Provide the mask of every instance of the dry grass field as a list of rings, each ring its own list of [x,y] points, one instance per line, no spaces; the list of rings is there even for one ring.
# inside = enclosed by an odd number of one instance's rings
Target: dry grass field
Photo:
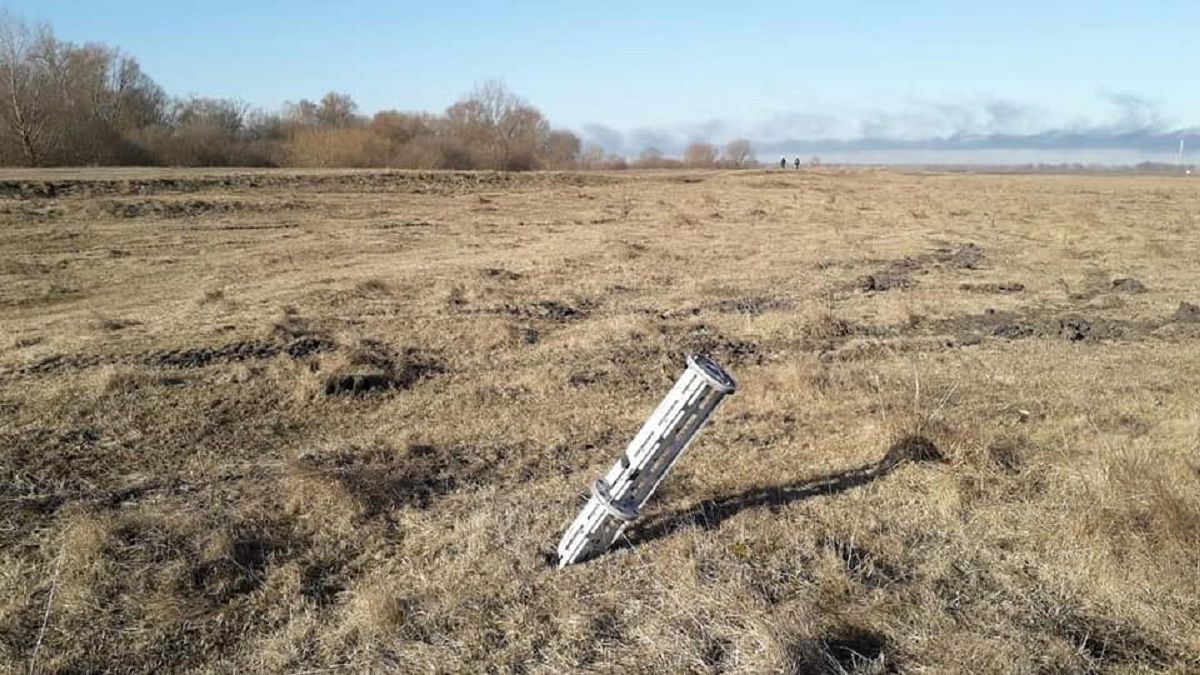
[[[1111,673],[1200,671],[1200,182],[1180,177],[979,175],[824,169],[817,171],[567,174],[89,170],[0,173],[0,670],[12,672],[180,672]],[[614,552],[560,572],[550,556],[594,478],[607,469],[695,351],[711,355],[741,382]]]

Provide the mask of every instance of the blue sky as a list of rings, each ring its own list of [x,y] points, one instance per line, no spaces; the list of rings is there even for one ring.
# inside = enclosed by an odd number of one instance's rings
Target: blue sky
[[[351,94],[366,113],[385,108],[441,110],[479,81],[498,78],[543,110],[553,122],[624,153],[652,144],[670,149],[690,139],[748,136],[766,150],[809,149],[798,141],[836,141],[847,150],[846,142],[880,139],[915,143],[926,138],[1053,136],[1058,144],[1084,143],[1094,130],[1109,136],[1148,133],[1151,150],[1179,131],[1200,127],[1200,52],[1200,1],[1083,1],[781,3],[633,2],[416,3],[351,0],[340,2],[11,0],[4,7],[30,20],[49,21],[61,39],[115,44],[138,58],[146,71],[172,93],[233,97],[267,108],[334,89]]]

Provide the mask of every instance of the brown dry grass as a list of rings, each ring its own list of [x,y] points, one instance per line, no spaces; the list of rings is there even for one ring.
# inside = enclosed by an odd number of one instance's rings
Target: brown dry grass
[[[0,663],[13,670],[531,672],[1189,672],[1200,668],[1200,313],[1180,303],[1200,303],[1200,191],[1184,178],[945,175],[880,171],[640,173],[635,175],[172,172],[112,171],[7,173],[0,182]],[[591,478],[605,469],[671,383],[689,350],[708,351],[742,381],[618,551],[567,571],[553,570],[547,559]]]

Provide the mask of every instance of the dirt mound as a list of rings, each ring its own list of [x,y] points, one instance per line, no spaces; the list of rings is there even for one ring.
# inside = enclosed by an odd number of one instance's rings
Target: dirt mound
[[[711,326],[701,323],[691,327],[684,338],[685,350],[672,355],[672,360],[677,363],[682,361],[688,354],[697,353],[710,356],[720,363],[762,363],[763,355],[759,346],[756,342],[731,338],[724,335]]]
[[[1024,312],[1012,312],[989,309],[981,314],[955,316],[932,324],[933,329],[944,334],[957,334],[959,344],[973,344],[978,342],[978,337],[989,336],[1012,340],[1045,336],[1055,336],[1074,342],[1093,342],[1127,337],[1151,331],[1156,325],[1091,317],[1079,314],[1056,316],[1053,311],[1028,310]]]
[[[52,220],[61,218],[66,214],[65,210],[59,207],[42,205],[38,203],[18,202],[19,203],[0,206],[0,215],[13,216],[24,219]]]
[[[266,190],[284,190],[314,192],[340,192],[351,191],[363,193],[404,192],[415,194],[452,195],[489,190],[520,188],[535,189],[563,185],[580,187],[610,184],[617,179],[600,175],[544,172],[524,173],[485,171],[380,171],[367,172],[286,173],[282,172],[244,173],[204,176],[167,177],[123,180],[117,179],[72,179],[48,181],[0,181],[0,198],[31,199],[52,199],[73,196],[98,197],[192,193],[210,191],[245,193]]]
[[[502,280],[503,281],[516,281],[522,278],[522,274],[501,268],[488,267],[481,270],[481,274],[486,278]]]
[[[968,243],[956,249],[940,248],[934,251],[931,256],[933,260],[951,267],[974,270],[982,268],[986,261],[986,256],[981,248],[973,243]]]
[[[320,352],[332,350],[336,348],[336,344],[330,340],[317,336],[308,335],[297,338],[286,345],[283,349],[284,352],[293,358],[302,358]]]
[[[1177,322],[1193,323],[1200,322],[1200,306],[1187,302],[1181,302],[1171,318]]]
[[[134,180],[89,180],[85,179],[48,181],[0,181],[0,197],[24,199],[52,199],[71,196],[100,196],[142,194],[165,192],[193,192],[208,184],[218,187],[225,183],[225,179],[201,178],[153,178]]]
[[[1073,342],[1086,341],[1095,341],[1118,338],[1125,334],[1125,330],[1116,322],[1097,319],[1089,319],[1079,316],[1068,316],[1058,320],[1058,336]]]
[[[432,222],[425,220],[412,220],[410,221],[390,221],[372,225],[372,229],[385,230],[405,229],[414,228],[428,228],[436,226]]]
[[[40,181],[0,181],[0,196],[12,198],[30,199],[47,198],[55,198],[63,192],[62,188],[70,183],[66,182]]]
[[[326,396],[357,395],[374,392],[409,388],[426,377],[445,372],[444,366],[438,361],[414,348],[408,348],[398,353],[383,343],[372,340],[363,340],[346,358],[344,365],[325,378],[323,390]]]
[[[1111,286],[1114,291],[1122,293],[1129,293],[1131,294],[1144,293],[1148,290],[1141,282],[1133,278],[1119,278],[1112,281]]]
[[[545,300],[523,305],[506,304],[502,307],[504,312],[517,319],[537,319],[550,321],[558,323],[564,323],[581,320],[587,318],[595,304],[590,301],[585,300],[572,303],[553,300]]]
[[[142,360],[145,365],[160,367],[183,368],[201,368],[217,362],[227,362],[270,358],[282,351],[279,345],[263,341],[249,340],[232,343],[217,347],[202,347],[173,349],[151,353]]]
[[[988,458],[990,462],[1004,472],[1013,475],[1018,474],[1022,471],[1024,463],[1021,452],[1023,443],[1012,439],[1001,439],[991,444],[988,448]]]
[[[921,260],[908,256],[891,261],[888,266],[893,270],[900,272],[914,272],[922,269],[924,264]]]
[[[1013,340],[1032,337],[1043,333],[1043,329],[1034,321],[1027,317],[1021,316],[1013,312],[999,311],[989,309],[980,314],[960,315],[936,323],[934,329],[944,334],[955,334],[960,336],[958,340],[964,343],[978,342],[972,336],[990,336]]]
[[[19,375],[39,375],[52,373],[61,370],[80,370],[95,367],[113,361],[111,359],[95,355],[75,354],[55,354],[43,358],[14,372]]]
[[[915,285],[915,281],[906,275],[891,273],[876,273],[861,277],[856,283],[857,288],[864,292],[877,292],[908,288]]]
[[[981,248],[973,243],[967,243],[957,248],[940,247],[931,252],[913,256],[909,255],[889,261],[876,259],[871,261],[875,264],[887,264],[885,269],[859,279],[857,285],[865,290],[887,290],[893,288],[902,288],[912,284],[910,275],[914,273],[926,273],[928,265],[973,270],[984,268],[986,256]],[[880,287],[874,288],[877,283]]]
[[[769,311],[787,310],[794,308],[794,303],[783,299],[753,296],[722,301],[709,306],[710,308],[718,312],[753,316],[757,316]]]
[[[960,290],[968,292],[990,294],[995,294],[1018,293],[1026,290],[1023,284],[1015,282],[1000,282],[992,283],[964,283],[959,286]]]
[[[146,217],[169,218],[191,218],[209,215],[220,215],[242,213],[277,213],[288,210],[301,210],[311,208],[309,203],[294,200],[272,201],[217,200],[194,198],[182,200],[151,199],[135,201],[110,201],[102,205],[102,210],[108,215],[119,218],[137,218]]]
[[[901,438],[890,446],[880,464],[880,468],[884,470],[890,470],[900,463],[906,461],[917,462],[944,462],[945,458],[939,448],[930,440],[924,436],[918,435],[909,435]]]
[[[221,601],[227,601],[234,596],[252,592],[262,585],[272,542],[259,537],[247,536],[233,541],[224,555],[199,562],[190,571],[190,590]]]

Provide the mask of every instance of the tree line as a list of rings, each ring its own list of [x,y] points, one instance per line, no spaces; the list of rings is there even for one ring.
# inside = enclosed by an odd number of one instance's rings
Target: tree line
[[[713,145],[695,142],[678,161],[649,148],[633,163],[593,145],[585,146],[574,132],[554,128],[541,112],[497,82],[484,83],[439,114],[390,110],[364,115],[350,96],[332,91],[318,100],[289,101],[276,111],[259,110],[234,99],[169,96],[141,67],[137,60],[120,49],[97,43],[77,44],[58,39],[47,24],[30,25],[17,17],[0,13],[0,166],[148,165],[193,166],[370,167],[521,170],[581,168],[599,169],[742,166],[753,165],[753,150],[748,141],[732,141],[721,152]]]

